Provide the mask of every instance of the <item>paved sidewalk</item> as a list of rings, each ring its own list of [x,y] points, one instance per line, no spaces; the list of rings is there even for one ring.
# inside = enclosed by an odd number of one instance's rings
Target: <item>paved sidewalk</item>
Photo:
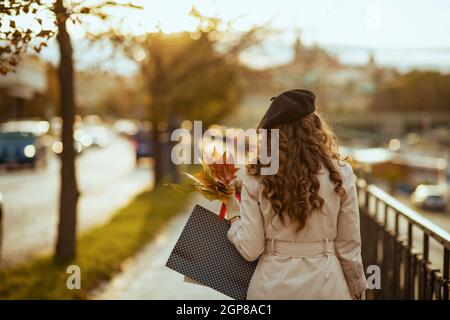
[[[91,296],[92,299],[137,299],[141,300],[146,299],[207,299],[211,300],[222,299],[231,299],[226,296],[219,293],[209,288],[184,282],[182,275],[166,267],[165,264],[189,216],[191,210],[196,202],[211,210],[218,212],[220,205],[216,202],[205,201],[200,198],[196,198],[194,202],[186,208],[186,212],[174,218],[168,224],[153,241],[146,246],[137,256],[124,263],[123,270],[121,273]]]

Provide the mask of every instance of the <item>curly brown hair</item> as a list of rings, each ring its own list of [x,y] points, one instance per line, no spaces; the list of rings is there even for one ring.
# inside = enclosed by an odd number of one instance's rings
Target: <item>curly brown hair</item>
[[[324,199],[318,195],[320,184],[317,176],[322,166],[329,170],[329,177],[335,186],[334,190],[341,197],[346,194],[343,185],[343,179],[340,173],[335,167],[333,158],[341,165],[341,157],[338,151],[338,145],[336,137],[318,113],[314,112],[306,116],[300,118],[296,121],[279,126],[279,169],[276,175],[260,175],[263,165],[259,162],[247,166],[249,175],[257,176],[262,184],[264,197],[270,201],[275,213],[284,225],[286,216],[298,223],[297,231],[303,229],[309,216],[314,212],[320,210],[324,204]],[[352,161],[346,158],[342,160]]]

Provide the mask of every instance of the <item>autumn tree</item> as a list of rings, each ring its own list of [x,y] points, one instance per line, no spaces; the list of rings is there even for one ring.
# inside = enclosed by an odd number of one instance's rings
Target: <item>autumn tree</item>
[[[72,41],[68,29],[68,24],[82,24],[85,19],[100,19],[102,24],[106,24],[111,17],[111,8],[138,8],[130,4],[120,4],[114,1],[97,1],[86,7],[84,0],[75,0],[70,2],[70,8],[67,1],[59,0],[8,0],[0,2],[0,73],[6,74],[14,69],[20,61],[20,56],[29,50],[40,54],[43,47],[47,46],[48,41],[56,36],[59,47],[60,60],[58,66],[58,79],[60,90],[60,96],[59,100],[61,116],[63,120],[62,135],[61,139],[64,147],[61,156],[61,183],[59,205],[59,220],[55,253],[56,261],[70,261],[76,256],[76,245],[77,206],[79,194],[76,177],[74,141],[73,135],[74,131],[73,125],[76,113],[74,85],[74,62]]]
[[[165,178],[167,166],[164,162],[170,162],[169,149],[161,149],[161,133],[158,129],[161,122],[170,128],[179,124],[180,120],[202,120],[206,126],[222,119],[233,110],[242,94],[242,85],[239,74],[244,69],[239,62],[239,55],[242,51],[258,42],[261,37],[263,28],[256,27],[239,34],[232,34],[229,29],[224,29],[222,21],[215,17],[204,17],[194,7],[190,14],[199,22],[194,32],[182,32],[170,34],[164,33],[161,30],[133,38],[123,39],[119,41],[130,41],[130,45],[126,46],[129,56],[137,58],[142,76],[145,81],[145,87],[150,99],[148,107],[148,119],[153,123],[152,138],[152,144],[154,148],[154,181],[156,185]]]
[[[450,111],[450,74],[445,74],[434,71],[421,71],[415,70],[398,76],[387,82],[380,85],[373,98],[372,107],[375,110],[387,110],[408,111],[412,110],[429,112],[438,111]]]

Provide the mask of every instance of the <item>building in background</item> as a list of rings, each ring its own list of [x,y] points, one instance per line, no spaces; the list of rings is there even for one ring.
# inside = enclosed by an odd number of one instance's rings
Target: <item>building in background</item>
[[[240,108],[238,117],[244,126],[255,126],[264,113],[270,102],[270,98],[286,90],[294,88],[302,88],[309,89],[316,93],[317,97],[316,103],[319,110],[323,111],[326,117],[340,137],[342,141],[358,141],[364,146],[378,145],[404,134],[410,126],[417,126],[416,120],[423,121],[424,116],[420,114],[405,118],[405,113],[394,108],[378,113],[373,108],[374,98],[380,89],[393,82],[400,74],[397,69],[378,65],[374,52],[367,51],[367,62],[363,64],[349,64],[341,62],[338,57],[316,44],[309,46],[303,44],[299,36],[292,45],[293,58],[289,63],[261,70],[253,70],[247,73],[248,87]]]
[[[48,87],[47,68],[48,67],[47,63],[34,56],[24,55],[19,65],[15,71],[10,73],[6,76],[0,76],[0,107],[1,109],[0,118],[19,118],[25,116],[26,111],[25,108],[26,103],[34,99],[36,95],[45,93]]]
[[[368,60],[366,64],[362,65],[353,65],[341,63],[337,57],[317,45],[309,46],[304,46],[299,36],[293,45],[294,57],[292,61],[284,65],[272,68],[270,70],[274,84],[281,91],[287,88],[308,88],[317,93],[319,106],[328,111],[345,112],[364,111],[368,109],[373,95],[379,83],[389,80],[397,74],[395,70],[378,66],[373,53],[368,52]]]

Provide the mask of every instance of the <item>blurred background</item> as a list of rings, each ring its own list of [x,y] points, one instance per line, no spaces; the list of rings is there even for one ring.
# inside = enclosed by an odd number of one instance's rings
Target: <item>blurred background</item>
[[[66,241],[58,236],[58,224],[65,211],[60,205],[61,178],[73,187],[68,193],[80,190],[79,202],[74,204],[78,217],[78,231],[107,222],[117,209],[125,205],[139,193],[167,181],[179,181],[178,169],[170,162],[170,131],[180,127],[190,130],[194,120],[202,120],[204,127],[255,128],[273,96],[290,88],[306,88],[316,92],[318,108],[335,131],[342,145],[342,153],[354,159],[358,173],[445,230],[450,231],[449,195],[450,105],[450,3],[444,0],[416,1],[389,1],[385,0],[255,1],[208,0],[198,1],[115,1],[115,5],[94,1],[44,1],[41,5],[28,1],[6,1],[1,13],[0,137],[0,188],[3,210],[3,237],[0,265],[9,266],[29,260],[37,253],[52,249],[56,241]],[[71,178],[70,162],[75,162],[76,179]],[[63,126],[65,121],[73,124],[72,129]]]

